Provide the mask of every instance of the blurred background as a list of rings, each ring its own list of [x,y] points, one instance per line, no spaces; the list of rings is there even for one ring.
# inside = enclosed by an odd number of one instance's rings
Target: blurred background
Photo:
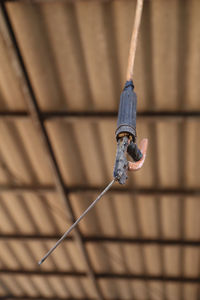
[[[124,84],[136,1],[128,0],[57,0],[53,1],[19,0],[3,0],[0,9],[0,249],[0,299],[54,300],[114,299],[155,300],[200,300],[200,83],[200,0],[145,0],[136,58],[134,82],[138,100],[138,111],[137,126],[138,142],[146,136],[150,140],[145,164],[139,172],[130,175],[125,187],[115,183],[112,189],[84,219],[78,227],[40,267],[36,264],[67,228],[85,209],[112,178],[116,147],[115,134],[119,97]]]

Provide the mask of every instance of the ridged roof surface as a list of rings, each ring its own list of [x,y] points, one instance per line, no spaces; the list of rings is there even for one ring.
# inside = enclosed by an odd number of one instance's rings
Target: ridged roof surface
[[[36,264],[67,228],[73,219],[78,217],[112,178],[116,150],[115,131],[120,93],[124,84],[130,40],[135,10],[136,1],[126,0],[22,1],[2,1],[0,13],[0,252],[0,299],[67,300],[71,299],[140,300],[200,300],[200,95],[200,0],[145,0],[136,58],[134,82],[138,100],[138,114],[137,125],[138,143],[144,136],[149,138],[148,154],[143,169],[130,175],[124,188],[116,183],[113,188],[83,220],[76,231],[40,267]],[[34,110],[33,103],[39,108]]]

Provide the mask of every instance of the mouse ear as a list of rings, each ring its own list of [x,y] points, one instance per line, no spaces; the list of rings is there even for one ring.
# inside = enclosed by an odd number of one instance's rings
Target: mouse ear
[[[139,148],[143,155],[142,157],[139,161],[135,162],[130,162],[129,160],[128,165],[128,170],[131,171],[135,171],[139,170],[143,166],[146,156],[147,149],[148,145],[148,140],[149,139],[145,138],[140,142]]]

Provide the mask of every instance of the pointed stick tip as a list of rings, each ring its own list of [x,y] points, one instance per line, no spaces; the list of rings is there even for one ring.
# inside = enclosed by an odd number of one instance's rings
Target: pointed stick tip
[[[41,265],[42,264],[44,260],[43,259],[39,261],[38,264],[39,265]]]

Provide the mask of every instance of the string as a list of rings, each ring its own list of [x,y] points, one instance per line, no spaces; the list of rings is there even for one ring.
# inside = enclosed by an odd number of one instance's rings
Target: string
[[[137,0],[135,18],[131,39],[131,41],[129,53],[128,63],[126,79],[128,81],[133,80],[133,74],[135,59],[136,50],[137,46],[138,36],[141,20],[143,5],[143,0]]]

